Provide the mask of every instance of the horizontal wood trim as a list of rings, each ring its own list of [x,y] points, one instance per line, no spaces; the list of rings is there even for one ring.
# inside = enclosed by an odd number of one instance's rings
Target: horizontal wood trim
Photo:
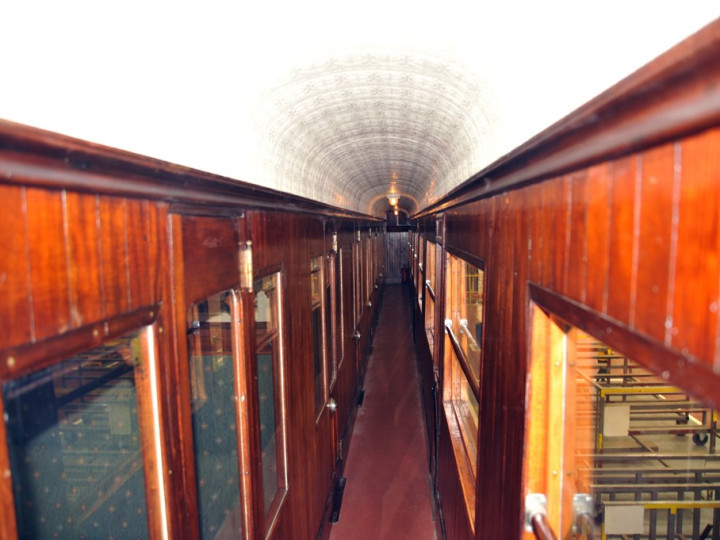
[[[385,221],[372,216],[324,204],[313,200],[229,178],[173,164],[168,162],[7,121],[0,119],[0,183],[75,190],[92,193],[150,198],[175,203],[205,206],[241,206],[253,208],[278,209],[301,213],[322,214],[331,217],[359,219],[369,223],[379,223]]]
[[[154,323],[158,318],[160,304],[140,309],[55,336],[39,342],[6,349],[0,351],[0,379],[14,378],[54,364],[60,359],[99,345],[109,338],[120,336],[128,332]]]
[[[720,389],[717,384],[717,374],[705,364],[690,356],[666,347],[656,339],[634,332],[614,319],[594,311],[575,301],[536,284],[530,282],[529,287],[531,299],[540,307],[551,312],[568,323],[599,339],[613,348],[659,374],[671,384],[675,385],[702,400],[715,409],[720,408]]]
[[[720,64],[716,61],[720,53],[720,18],[670,50],[478,173],[412,218],[419,219],[465,203],[605,161],[640,151],[683,136],[689,135],[720,124]]]

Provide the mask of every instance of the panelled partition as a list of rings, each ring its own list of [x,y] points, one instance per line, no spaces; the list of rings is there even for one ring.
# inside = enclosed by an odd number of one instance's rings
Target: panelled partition
[[[416,338],[436,495],[443,512],[439,529],[449,538],[532,538],[533,518],[542,515],[559,538],[717,538],[720,533],[720,464],[715,457],[717,409],[720,404],[720,265],[720,24],[716,22],[565,118],[416,216],[416,228],[406,247],[412,264]]]
[[[333,486],[341,476],[375,314],[381,293],[384,258],[380,226],[368,218],[168,164],[4,122],[0,126],[0,221],[3,227],[3,255],[0,259],[0,413],[0,535],[4,538],[313,538],[326,531]]]

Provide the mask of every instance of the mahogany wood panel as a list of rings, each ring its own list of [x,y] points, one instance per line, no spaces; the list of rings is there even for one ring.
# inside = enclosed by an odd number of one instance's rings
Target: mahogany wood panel
[[[159,260],[159,247],[158,243],[159,227],[157,209],[157,204],[146,200],[127,199],[128,237],[133,240],[128,242],[129,259],[128,264],[128,271],[130,276],[139,276],[139,279],[131,279],[129,284],[131,305],[137,307],[154,303],[158,300],[160,267]]]
[[[104,316],[104,296],[100,271],[101,265],[100,260],[99,197],[68,192],[66,196],[67,213],[69,218],[67,223],[68,231],[70,266],[71,290],[73,307],[72,314],[74,323],[79,326],[85,321],[98,321]]]
[[[29,280],[25,210],[25,188],[0,185],[0,229],[2,233],[3,253],[0,259],[0,341],[2,348],[30,341],[32,334],[32,306],[29,291]]]
[[[588,272],[586,251],[587,247],[586,242],[587,237],[593,233],[588,230],[587,209],[588,193],[589,189],[587,175],[583,173],[570,174],[570,195],[567,200],[568,228],[565,248],[568,254],[562,290],[569,296],[576,298],[585,298],[585,285]]]
[[[638,253],[637,288],[634,311],[631,315],[631,323],[659,341],[665,341],[669,288],[675,284],[671,282],[670,267],[675,263],[671,259],[671,253],[673,240],[674,193],[676,144],[667,144],[642,154],[642,177],[639,228],[639,249]]]
[[[720,289],[720,201],[720,129],[715,129],[683,141],[681,161],[682,172],[678,206],[678,215],[676,273],[677,279],[674,289],[671,336],[671,346],[678,351],[691,351],[698,357],[704,359],[714,358],[713,368],[720,369],[720,349],[708,336],[718,335],[718,316]]]
[[[473,240],[473,247],[488,243],[487,251],[472,254],[487,259],[487,307],[479,445],[478,537],[520,534],[515,521],[496,517],[519,515],[522,496],[515,488],[521,485],[522,433],[508,428],[522,425],[527,354],[527,283],[537,283],[585,307],[588,313],[606,314],[626,331],[619,349],[636,352],[643,348],[632,343],[634,334],[639,342],[672,345],[677,352],[658,362],[674,382],[714,403],[718,399],[712,385],[698,384],[688,372],[704,379],[715,362],[718,331],[717,303],[720,290],[720,234],[718,220],[720,160],[720,131],[712,130],[683,141],[669,143],[627,158],[622,158],[448,211],[448,247],[467,251],[469,237],[484,236],[484,241]],[[688,360],[671,367],[680,354]],[[450,473],[439,468],[439,478]],[[487,223],[482,229],[473,229],[479,223]]]
[[[634,297],[637,283],[636,276],[637,269],[636,202],[640,198],[639,189],[639,161],[636,156],[617,160],[611,163],[611,176],[608,180],[611,184],[612,193],[611,197],[608,282],[608,298],[607,311],[609,315],[619,320],[629,320],[631,312],[631,304]]]
[[[69,290],[68,257],[65,239],[65,222],[64,193],[60,191],[51,191],[29,188],[26,192],[27,224],[27,238],[29,258],[29,273],[31,282],[30,295],[32,306],[33,341],[40,340],[65,332],[71,328],[70,315],[71,311]]]
[[[168,248],[164,256],[169,270],[164,279],[164,296],[173,300],[169,307],[167,340],[165,344],[174,360],[162,370],[163,376],[164,394],[168,410],[173,412],[167,417],[166,432],[170,437],[170,445],[174,474],[171,482],[174,489],[169,493],[170,499],[169,504],[174,511],[170,515],[173,520],[172,525],[182,529],[189,539],[199,538],[199,523],[196,475],[194,464],[194,454],[190,384],[189,362],[178,359],[188,358],[187,341],[187,309],[190,303],[186,298],[183,234],[183,216],[166,214],[167,231],[167,242]]]
[[[608,260],[609,254],[610,202],[612,184],[611,165],[606,163],[589,168],[588,173],[587,188],[588,192],[584,256],[585,260],[589,259],[588,254],[592,254],[593,265],[585,264],[585,298],[589,306],[603,313],[607,312],[608,269],[612,263]]]
[[[546,253],[542,267],[542,283],[550,287],[561,286],[562,282],[561,278],[564,267],[564,261],[566,245],[566,238],[565,233],[567,225],[567,220],[564,212],[567,208],[565,201],[565,177],[560,177],[541,184],[541,203],[542,207],[541,220],[541,244],[543,253]],[[495,243],[495,249],[502,248],[504,252],[504,245]],[[501,228],[498,235],[504,235],[505,231]],[[552,253],[552,257],[547,256]]]
[[[450,436],[446,422],[442,420],[440,424],[438,455],[438,466],[437,489],[440,495],[442,516],[446,538],[456,540],[470,540],[473,535],[467,511],[454,452],[451,445]]]
[[[100,197],[99,204],[101,267],[101,277],[103,292],[104,307],[106,313],[116,313],[126,311],[130,305],[130,278],[128,268],[127,211],[125,200],[107,197]]]
[[[233,219],[189,216],[182,216],[182,241],[185,291],[187,306],[217,292],[240,285],[240,273],[238,251],[238,236]]]

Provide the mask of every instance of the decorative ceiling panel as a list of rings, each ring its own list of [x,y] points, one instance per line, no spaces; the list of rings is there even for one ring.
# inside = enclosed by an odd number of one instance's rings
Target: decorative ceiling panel
[[[445,59],[422,55],[365,54],[333,57],[325,63],[298,70],[266,95],[255,119],[260,135],[258,152],[262,158],[261,175],[265,183],[331,204],[382,216],[390,206],[384,195],[391,191],[402,193],[399,206],[411,213],[434,200],[477,170],[482,159],[482,143],[492,129],[494,120],[491,94],[481,81],[469,75],[470,71]]]

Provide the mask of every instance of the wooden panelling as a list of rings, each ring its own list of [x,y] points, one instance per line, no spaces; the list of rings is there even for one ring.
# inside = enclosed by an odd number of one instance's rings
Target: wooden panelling
[[[470,250],[487,243],[488,249],[471,253],[487,259],[487,307],[479,443],[477,538],[520,535],[519,523],[498,521],[497,516],[519,516],[522,496],[515,486],[521,485],[522,434],[507,427],[520,425],[525,401],[524,384],[527,369],[528,283],[536,283],[583,306],[588,313],[611,317],[592,327],[623,335],[618,348],[636,353],[650,347],[672,346],[676,351],[663,355],[653,353],[659,368],[674,374],[675,382],[712,403],[718,400],[713,384],[705,384],[707,369],[717,363],[718,299],[720,292],[720,225],[719,216],[720,130],[713,130],[682,141],[666,144],[639,154],[603,163],[509,193],[449,210],[447,247],[468,252],[469,230],[475,231]],[[443,469],[439,458],[439,478],[453,473]],[[689,360],[672,366],[682,354]],[[704,380],[700,385],[690,372]]]
[[[636,207],[639,196],[639,167],[638,158],[631,157],[617,160],[611,163],[612,178],[607,179],[612,185],[610,216],[610,225],[608,281],[608,302],[607,311],[609,315],[617,319],[630,321],[631,308],[637,284],[636,271],[637,266]]]
[[[29,341],[32,334],[32,324],[31,297],[29,293],[29,280],[25,210],[25,189],[13,186],[0,186],[0,229],[2,233],[3,253],[0,259],[0,343],[2,348],[16,345]]]
[[[68,231],[71,290],[73,307],[72,312],[74,326],[81,326],[87,321],[96,321],[104,317],[104,302],[102,282],[100,271],[100,257],[99,204],[98,197],[69,192],[66,197],[66,204],[68,219],[67,227]]]
[[[720,352],[710,336],[717,335],[720,286],[720,186],[720,129],[715,129],[683,142],[680,166],[682,170],[677,218],[678,222],[677,237],[676,280],[674,290],[671,333],[671,346],[680,351],[689,351],[716,369],[720,369]]]
[[[154,303],[157,299],[159,268],[157,205],[148,201],[129,199],[127,203],[127,233],[130,240],[128,244],[129,257],[128,264],[128,271],[131,276],[138,276],[138,279],[131,279],[129,284],[131,305],[137,307]]]
[[[29,265],[31,285],[30,293],[32,300],[33,332],[33,341],[40,340],[65,332],[71,328],[68,259],[66,240],[64,193],[59,191],[51,191],[36,189],[28,189],[26,193],[27,223],[27,250],[29,254]]]
[[[128,265],[128,245],[126,200],[107,197],[99,197],[99,203],[101,270],[101,278],[105,313],[120,313],[130,308],[130,279]]]
[[[407,258],[407,249],[409,237],[409,232],[390,232],[385,235],[385,250],[387,258],[386,261],[386,271],[385,278],[387,283],[400,283],[402,276],[402,267],[404,266],[409,269],[409,262]]]
[[[570,191],[567,203],[568,217],[567,246],[567,264],[563,281],[565,285],[562,289],[567,296],[583,301],[586,293],[587,260],[586,251],[587,247],[586,240],[589,235],[587,217],[588,183],[587,175],[583,173],[576,173],[570,176]]]
[[[611,164],[602,164],[589,168],[588,173],[587,186],[588,194],[587,205],[586,228],[587,233],[585,238],[584,259],[588,261],[592,253],[593,265],[585,264],[585,298],[589,306],[603,313],[607,312],[608,269],[610,265],[609,256],[609,241],[611,184]]]
[[[670,265],[675,263],[670,260],[673,238],[673,231],[675,167],[676,145],[668,144],[642,154],[642,175],[640,215],[638,232],[639,241],[636,300],[631,322],[638,329],[660,341],[665,341],[669,286],[675,286],[670,280]],[[616,264],[623,264],[617,260]]]
[[[240,285],[240,275],[238,251],[238,236],[233,219],[189,216],[182,216],[182,237],[185,290],[187,306],[216,292]]]

